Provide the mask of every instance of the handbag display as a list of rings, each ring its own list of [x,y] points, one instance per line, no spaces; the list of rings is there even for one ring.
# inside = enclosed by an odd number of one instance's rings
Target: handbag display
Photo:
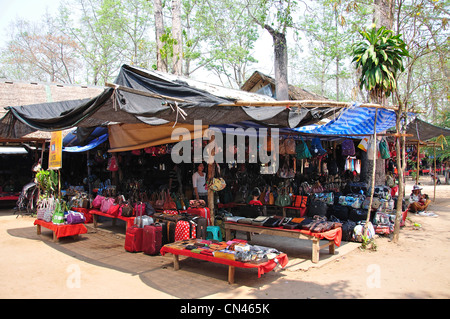
[[[190,200],[189,203],[189,207],[194,208],[201,208],[206,207],[206,205],[205,201],[200,199],[201,200]]]
[[[97,195],[92,202],[92,207],[95,208],[100,208],[103,200],[106,197],[99,195]]]
[[[83,213],[74,211],[69,211],[66,217],[66,220],[67,224],[77,224],[84,223],[86,219]]]
[[[124,217],[130,217],[134,216],[134,210],[132,206],[128,203],[122,203],[120,206],[119,210],[119,214]]]
[[[301,141],[302,142],[297,143],[296,146],[296,158],[299,159],[306,159],[311,157],[311,154],[306,143],[300,135]]]
[[[108,197],[104,197],[106,198],[103,198],[100,208],[100,211],[103,213],[107,213],[109,209],[115,202],[114,198]]]

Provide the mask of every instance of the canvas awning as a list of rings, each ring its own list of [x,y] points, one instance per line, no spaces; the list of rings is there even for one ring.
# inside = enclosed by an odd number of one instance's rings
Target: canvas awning
[[[435,137],[444,136],[450,136],[450,129],[446,128],[439,127],[426,122],[417,118],[410,122],[407,126],[406,133],[414,136],[408,138],[408,140],[426,141],[431,139]]]
[[[268,101],[268,97],[238,90],[217,90],[212,94],[180,80],[175,80],[163,77],[160,73],[129,66],[123,65],[113,87],[107,88],[99,95],[92,99],[76,100],[28,105],[7,107],[7,113],[0,121],[0,137],[20,137],[37,130],[48,131],[62,130],[74,127],[94,127],[116,123],[129,124],[145,123],[151,125],[159,125],[173,122],[185,124],[193,124],[195,120],[201,120],[204,125],[216,125],[227,124],[245,121],[251,121],[264,125],[293,128],[313,123],[332,114],[335,110],[329,107],[313,107],[309,108],[280,106],[266,107],[248,106],[255,102]],[[246,94],[244,100],[249,101],[244,105],[232,105],[235,101],[242,100],[242,94]]]
[[[393,110],[359,107],[350,107],[345,109],[327,124],[315,127],[305,127],[295,128],[294,131],[307,134],[320,135],[327,135],[331,136],[336,135],[352,137],[351,136],[373,135],[374,131],[375,113],[377,111],[376,133],[380,133],[383,132],[390,128],[395,126],[396,122],[396,114]]]

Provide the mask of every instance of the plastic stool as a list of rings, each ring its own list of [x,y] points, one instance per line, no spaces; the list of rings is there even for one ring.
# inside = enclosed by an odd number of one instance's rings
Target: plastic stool
[[[206,239],[212,239],[220,241],[222,241],[222,234],[219,226],[207,226],[207,231],[206,229],[207,235]]]

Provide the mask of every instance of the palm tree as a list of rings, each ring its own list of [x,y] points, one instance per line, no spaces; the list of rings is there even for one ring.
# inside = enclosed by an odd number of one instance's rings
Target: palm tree
[[[364,86],[369,93],[370,100],[375,103],[384,104],[385,98],[390,96],[390,94],[396,90],[396,81],[398,72],[404,71],[402,57],[408,57],[409,53],[400,35],[394,35],[393,30],[388,30],[383,26],[379,28],[374,27],[368,31],[361,31],[360,33],[364,40],[353,45],[353,62],[356,62],[356,68],[361,70],[361,75],[359,81],[361,90]]]
[[[361,71],[359,82],[361,90],[364,86],[369,93],[369,97],[372,102],[384,105],[387,97],[397,90],[397,74],[404,71],[402,58],[410,56],[405,44],[400,35],[396,35],[390,30],[383,26],[377,29],[374,25],[370,31],[361,31],[360,33],[364,40],[353,45],[353,63],[356,62],[356,68]],[[401,214],[401,206],[403,195],[399,194],[397,208],[394,236],[394,242],[398,242],[398,237]],[[374,160],[372,168],[372,173],[370,201],[369,207],[371,207],[375,182],[375,176],[377,163],[380,163],[380,168],[384,168],[384,161],[379,162]],[[400,159],[398,156],[397,163],[399,174],[399,193],[403,190],[403,172]],[[400,133],[400,121],[403,111],[403,107],[398,108],[396,125],[397,133]],[[400,143],[398,139],[396,144],[397,154],[400,154]],[[369,221],[370,214],[369,213],[366,221],[365,234],[367,233],[367,225]],[[374,131],[374,144],[376,140],[376,131]]]

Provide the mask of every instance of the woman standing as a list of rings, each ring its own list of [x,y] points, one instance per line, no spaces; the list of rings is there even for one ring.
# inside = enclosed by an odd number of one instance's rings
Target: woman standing
[[[197,168],[197,171],[193,174],[192,178],[194,193],[195,199],[199,200],[201,199],[205,201],[206,204],[207,200],[207,191],[208,189],[206,183],[206,175],[204,171],[204,164],[200,163]]]

